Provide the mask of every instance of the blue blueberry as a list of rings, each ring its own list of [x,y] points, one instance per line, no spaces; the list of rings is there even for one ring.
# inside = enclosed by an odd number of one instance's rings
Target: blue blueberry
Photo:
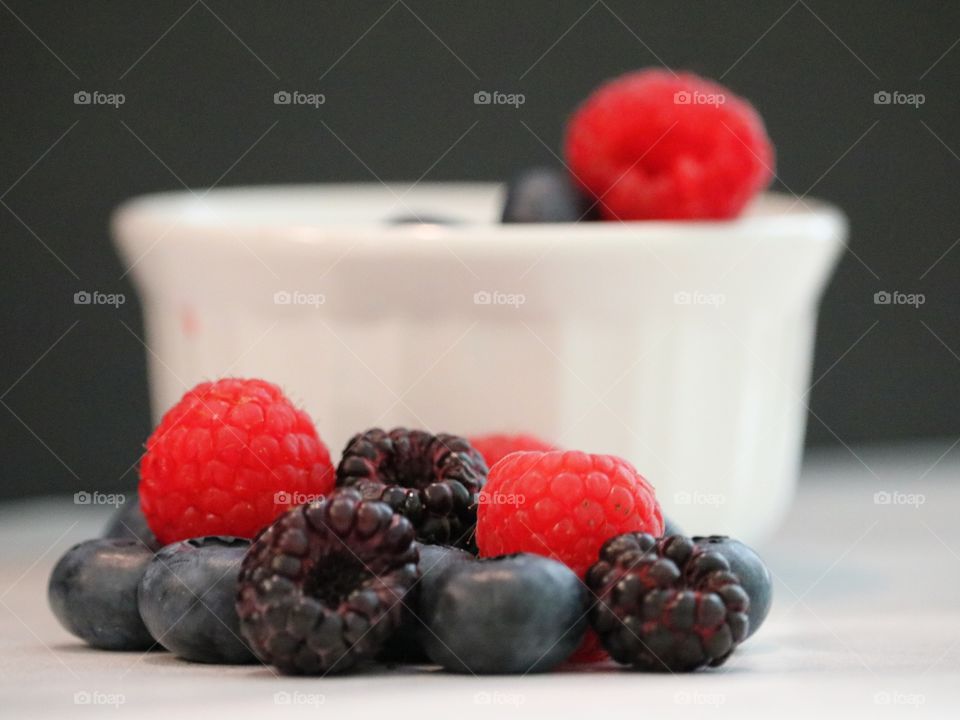
[[[387,223],[393,225],[418,224],[455,225],[461,224],[461,221],[448,216],[436,215],[426,213],[422,214],[416,214],[411,213],[398,215],[388,218]]]
[[[581,194],[565,171],[543,167],[530,169],[521,173],[508,183],[501,222],[508,223],[566,222],[594,219],[596,214],[591,210],[591,203]]]
[[[579,646],[587,625],[588,592],[578,577],[563,564],[537,555],[520,554],[471,562],[454,563],[436,578],[430,592],[420,602],[420,614],[427,626],[420,636],[430,659],[451,671],[478,673],[520,673],[546,671],[563,661]]]
[[[674,522],[671,518],[664,516],[664,529],[663,536],[667,537],[675,535],[684,535],[683,531],[678,524]]]
[[[138,494],[134,492],[127,496],[125,503],[114,512],[103,532],[103,538],[121,538],[139,540],[149,549],[155,552],[163,546],[157,539],[148,525],[146,519],[141,510]]]
[[[747,614],[749,622],[748,637],[755,633],[768,615],[772,602],[773,591],[771,575],[768,568],[754,550],[741,542],[728,536],[716,536],[696,537],[692,538],[697,545],[707,548],[724,556],[730,564],[731,571],[738,576],[743,587],[750,599],[750,606]]]
[[[138,589],[139,610],[145,624],[156,641],[178,656],[191,661],[214,663],[235,663],[252,662],[255,658],[241,636],[235,604],[240,566],[249,544],[245,539],[210,536],[173,543],[159,551],[144,573]]]
[[[419,577],[410,593],[404,598],[405,610],[403,621],[397,631],[385,644],[377,658],[384,662],[418,664],[429,663],[429,658],[422,646],[420,634],[424,625],[419,616],[419,605],[424,599],[435,595],[437,580],[447,568],[455,564],[477,560],[474,556],[461,549],[449,546],[416,543],[419,551],[418,573]]]
[[[54,614],[64,628],[93,647],[114,650],[142,650],[150,648],[154,643],[137,610],[137,587],[148,565],[153,557],[153,553],[136,540],[111,538],[90,540],[72,547],[57,563],[51,575],[48,586],[48,600]]]

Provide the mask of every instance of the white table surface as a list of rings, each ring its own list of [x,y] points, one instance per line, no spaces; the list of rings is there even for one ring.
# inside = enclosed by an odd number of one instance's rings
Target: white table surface
[[[943,442],[888,448],[839,449],[810,455],[791,515],[776,537],[759,548],[776,576],[774,609],[764,627],[719,670],[685,675],[641,674],[610,669],[519,677],[476,677],[445,674],[429,668],[317,679],[278,677],[262,666],[224,667],[185,663],[165,653],[113,653],[88,649],[59,627],[46,605],[46,581],[53,564],[68,546],[98,533],[106,512],[61,498],[0,504],[0,718],[93,717],[228,717],[233,719],[275,717],[440,718],[505,717],[546,718],[793,717],[960,717],[960,446]],[[921,496],[922,505],[874,503],[875,492],[909,492]]]

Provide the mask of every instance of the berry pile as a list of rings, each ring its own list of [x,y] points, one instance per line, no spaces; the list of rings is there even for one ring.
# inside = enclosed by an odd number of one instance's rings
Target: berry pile
[[[113,517],[103,537],[72,547],[55,566],[48,585],[49,604],[64,628],[94,647],[119,651],[162,647],[187,660],[210,663],[262,662],[289,674],[340,674],[373,662],[437,664],[454,673],[529,673],[605,657],[640,670],[678,672],[719,665],[761,625],[771,605],[771,575],[755,552],[733,539],[717,536],[686,538],[663,515],[652,485],[624,458],[558,448],[530,434],[465,437],[413,429],[368,429],[350,438],[336,468],[310,418],[269,381],[228,378],[195,386],[168,412],[146,442],[137,495]],[[567,173],[543,168],[522,173],[509,186],[503,222],[572,222],[581,220],[710,219],[733,218],[772,177],[773,151],[759,117],[749,105],[722,87],[692,75],[650,70],[626,75],[600,88],[575,112],[566,130]]]
[[[118,650],[147,649],[158,645],[187,660],[210,663],[264,663],[290,674],[341,674],[373,662],[438,665],[461,674],[545,672],[564,662],[593,662],[608,652],[615,661],[643,670],[687,671],[722,663],[763,620],[770,603],[770,575],[752,550],[730,538],[664,536],[665,522],[652,486],[621,457],[558,450],[530,435],[481,435],[475,445],[460,436],[400,428],[367,430],[350,439],[334,472],[312,423],[271,384],[256,380],[229,379],[198,386],[167,414],[148,442],[141,473],[140,496],[117,511],[101,538],[76,545],[57,563],[49,583],[49,604],[65,628],[94,647]],[[195,528],[221,531],[183,538]],[[222,484],[212,489],[205,480],[213,476]],[[305,488],[323,490],[306,498]]]

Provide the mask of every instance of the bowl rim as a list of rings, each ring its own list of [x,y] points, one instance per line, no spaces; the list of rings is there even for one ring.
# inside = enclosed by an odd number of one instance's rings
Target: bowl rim
[[[431,223],[390,224],[382,221],[332,224],[276,221],[253,222],[213,220],[195,214],[207,202],[223,204],[262,196],[265,202],[284,194],[378,192],[387,198],[410,187],[396,183],[359,182],[230,186],[205,191],[179,190],[146,194],[126,200],[113,211],[110,222],[112,234],[122,249],[156,244],[159,239],[176,242],[209,242],[261,246],[276,254],[281,248],[304,249],[366,248],[393,253],[431,249],[440,244],[474,250],[482,235],[484,250],[563,248],[580,248],[587,239],[591,251],[642,246],[650,248],[692,244],[715,248],[717,243],[754,243],[759,236],[771,241],[837,244],[845,240],[848,222],[842,210],[828,202],[771,191],[760,194],[740,217],[729,220],[692,221],[688,220],[610,221],[505,224],[496,221],[444,225]],[[411,193],[422,196],[452,191],[490,200],[504,186],[500,182],[419,182]]]

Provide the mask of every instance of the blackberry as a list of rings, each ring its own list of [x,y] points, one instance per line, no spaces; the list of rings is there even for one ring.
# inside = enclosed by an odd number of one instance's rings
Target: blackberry
[[[487,468],[482,456],[462,437],[401,428],[386,431],[376,428],[355,436],[348,442],[337,470],[337,486],[356,486],[366,498],[382,500],[409,519],[416,529],[417,539],[424,543],[450,545],[476,553],[475,534],[478,493],[486,482]]]
[[[724,536],[692,537],[693,542],[709,550],[723,555],[729,563],[731,571],[736,575],[750,598],[750,606],[748,612],[749,626],[748,637],[752,636],[761,626],[768,614],[772,604],[773,592],[773,583],[771,573],[763,561],[754,550],[737,540]]]
[[[600,550],[600,559],[587,573],[586,582],[599,599],[591,611],[591,622],[604,647],[616,661],[649,671],[690,671],[706,666],[717,666],[723,663],[747,634],[749,599],[725,557],[681,536],[668,536],[658,540],[645,533],[628,533],[609,539]]]
[[[361,661],[374,658],[387,639],[395,632],[403,617],[403,598],[416,581],[418,556],[412,524],[381,501],[364,500],[356,488],[339,489],[318,501],[288,510],[256,538],[241,565],[237,602],[240,630],[257,657],[288,674],[323,674],[346,671]]]

